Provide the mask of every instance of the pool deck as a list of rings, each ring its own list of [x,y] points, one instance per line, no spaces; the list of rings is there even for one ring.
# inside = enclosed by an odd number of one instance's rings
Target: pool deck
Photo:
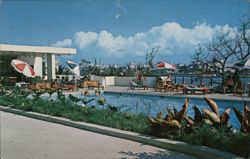
[[[150,95],[155,96],[153,95],[162,96],[179,97],[186,98],[184,97],[193,98],[202,98],[206,97],[217,100],[222,100],[229,101],[227,100],[240,101],[250,101],[250,98],[245,96],[235,96],[232,94],[215,94],[217,93],[209,94],[204,94],[206,95],[200,94],[191,94],[185,95],[181,92],[156,92],[153,88],[149,88],[144,90],[143,88],[136,88],[135,90],[131,90],[129,87],[117,86],[106,86],[104,90],[105,92],[116,93],[136,94],[145,95]]]

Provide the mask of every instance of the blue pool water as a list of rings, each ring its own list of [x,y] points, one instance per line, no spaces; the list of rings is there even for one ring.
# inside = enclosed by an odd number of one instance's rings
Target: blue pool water
[[[107,100],[107,104],[111,104],[118,107],[122,111],[124,111],[136,113],[142,113],[146,115],[148,115],[155,116],[158,112],[162,111],[165,117],[166,112],[166,108],[173,109],[173,107],[177,108],[179,111],[182,107],[184,102],[184,98],[180,97],[171,97],[161,96],[139,95],[128,94],[110,93],[104,93],[102,96]],[[244,101],[231,101],[215,100],[217,103],[219,107],[219,113],[223,113],[225,109],[230,107],[231,108],[236,107],[237,108],[242,111],[243,111],[243,109]],[[194,113],[192,106],[194,105],[198,106],[200,110],[204,108],[210,109],[205,100],[203,99],[190,98],[188,111],[186,115],[193,117]],[[240,125],[232,109],[231,109],[230,116],[230,122],[235,128],[239,128],[241,126]],[[96,105],[97,105],[97,101],[100,96],[86,96],[78,95],[82,98],[96,98],[92,102],[88,104],[89,106]]]

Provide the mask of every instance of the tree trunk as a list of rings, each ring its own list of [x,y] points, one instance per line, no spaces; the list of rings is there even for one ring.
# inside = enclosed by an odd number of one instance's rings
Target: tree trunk
[[[222,68],[222,74],[221,72],[222,77],[222,81],[221,84],[223,91],[223,93],[226,93],[226,91],[224,87],[225,87],[225,76],[224,65]]]

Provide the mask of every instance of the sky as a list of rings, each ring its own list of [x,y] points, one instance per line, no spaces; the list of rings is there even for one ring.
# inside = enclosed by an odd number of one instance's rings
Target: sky
[[[146,52],[155,47],[160,47],[159,51],[155,58],[155,62],[160,61],[164,61],[172,63],[190,63],[196,47],[199,43],[205,43],[212,39],[213,35],[218,32],[233,31],[240,26],[240,21],[244,16],[250,18],[250,4],[249,0],[59,0],[0,0],[0,43],[6,44],[47,46],[60,47],[71,47],[77,49],[77,55],[73,56],[66,56],[62,60],[69,59],[77,62],[83,58],[93,62],[96,57],[98,62],[101,58],[103,64],[125,64],[129,62],[140,63],[145,63],[145,58]]]

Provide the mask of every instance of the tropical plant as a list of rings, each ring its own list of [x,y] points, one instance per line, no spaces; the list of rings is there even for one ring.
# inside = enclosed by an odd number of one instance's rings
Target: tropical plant
[[[47,92],[49,95],[50,102],[51,100],[52,94],[53,94],[57,91],[54,89],[47,89]]]
[[[104,106],[106,103],[107,102],[105,98],[104,97],[100,97],[97,102],[98,104],[103,106],[104,109]]]
[[[189,117],[185,117],[185,120],[188,125],[188,126],[193,127],[199,126],[204,124],[208,124],[213,126],[217,128],[220,127],[226,127],[231,130],[232,126],[228,124],[230,116],[229,117],[230,112],[230,108],[228,108],[220,115],[218,110],[218,106],[216,102],[213,100],[206,97],[205,96],[205,100],[209,106],[212,111],[211,111],[208,109],[202,109],[202,113],[197,106],[193,106],[194,114],[194,118]]]
[[[74,104],[74,105],[80,101],[81,99],[72,95],[73,94],[69,94],[68,98],[69,96],[69,100],[71,100]]]
[[[62,75],[64,73],[65,67],[66,66],[59,65],[58,69],[56,71],[57,76],[58,75]]]
[[[43,80],[39,77],[38,76],[36,77],[28,79],[30,80],[30,83],[37,83],[44,82],[44,80]]]
[[[152,47],[154,48],[151,48],[151,50],[148,50],[146,54],[146,64],[149,65],[150,68],[153,68],[153,60],[156,55],[157,54],[159,49],[161,48],[159,47],[155,47],[157,48]]]
[[[108,104],[107,107],[110,111],[117,112],[118,111],[118,107],[114,106],[115,105]]]
[[[83,98],[85,99],[81,99],[82,103],[85,105],[86,105],[92,101],[96,99],[93,98],[89,99]]]
[[[35,101],[39,100],[41,95],[45,93],[45,91],[37,91],[33,94],[32,94],[34,102]]]
[[[199,145],[203,145],[227,151],[246,157],[249,157],[250,151],[249,152],[250,140],[250,132],[249,134],[250,126],[249,128],[250,109],[246,101],[244,108],[244,114],[236,108],[233,108],[237,117],[241,124],[241,132],[237,131],[233,131],[232,127],[229,123],[230,114],[230,108],[228,108],[221,114],[219,114],[218,107],[217,103],[213,100],[205,97],[207,103],[211,110],[207,109],[200,111],[197,106],[193,106],[194,114],[194,118],[185,115],[187,111],[188,105],[188,99],[185,99],[184,105],[180,111],[174,108],[172,112],[168,107],[167,109],[167,113],[164,119],[162,116],[162,112],[158,113],[158,115],[154,118],[149,116],[148,120],[150,124],[150,134],[163,137],[172,138],[183,141],[193,144]]]
[[[181,122],[182,122],[184,118],[188,108],[188,105],[189,101],[187,97],[181,110],[178,113],[177,111],[174,113],[167,108],[168,113],[166,115],[164,119],[161,112],[160,111],[156,117],[157,118],[148,117],[148,121],[150,122],[151,126],[151,133],[156,135],[165,136],[169,135],[170,134],[176,133],[180,130],[181,126]]]
[[[186,114],[188,107],[189,100],[186,98],[183,106],[181,110],[179,111],[176,109],[174,107],[172,112],[168,107],[167,109],[167,113],[164,119],[162,116],[162,112],[159,113],[156,118],[148,117],[149,122],[151,123],[152,129],[152,133],[158,135],[162,136],[173,133],[177,133],[180,129],[184,130],[187,134],[192,132],[192,128],[198,127],[205,124],[208,124],[216,128],[225,127],[229,130],[233,127],[228,123],[230,116],[229,117],[230,109],[230,108],[226,109],[220,116],[218,109],[218,106],[215,101],[206,97],[204,98],[212,111],[203,108],[202,113],[197,106],[193,106],[194,114],[194,118],[190,117],[191,116],[186,116]]]
[[[233,109],[236,115],[238,120],[239,120],[241,126],[240,129],[243,133],[249,133],[250,135],[250,109],[247,102],[245,102],[244,107],[244,112],[242,112],[236,108],[234,106]]]

